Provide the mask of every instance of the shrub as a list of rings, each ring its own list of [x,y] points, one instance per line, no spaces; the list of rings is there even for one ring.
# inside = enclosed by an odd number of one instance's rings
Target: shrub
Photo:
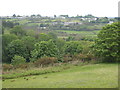
[[[96,57],[92,54],[87,54],[87,60],[89,61],[94,59]]]
[[[31,66],[27,63],[25,64],[20,64],[15,67],[16,68],[25,69],[29,69],[30,67]]]
[[[3,64],[2,67],[3,67],[3,71],[5,70],[9,70],[8,71],[12,69],[13,69],[13,65],[9,64]]]
[[[55,64],[53,63],[57,62],[57,58],[53,57],[44,57],[40,58],[35,62],[34,63],[36,67],[43,66],[51,64]]]
[[[15,55],[12,60],[12,65],[16,65],[23,64],[26,62],[25,58],[21,56]]]
[[[71,61],[72,61],[72,57],[69,57],[71,56],[67,54],[67,56],[66,54],[63,58],[63,62],[66,62],[64,63]]]
[[[34,63],[30,63],[29,61],[29,63],[25,63],[14,66],[14,68],[16,68],[19,69],[17,68],[22,69],[28,69],[26,70],[34,68]]]
[[[44,56],[51,57],[57,57],[59,52],[58,48],[57,47],[53,41],[51,40],[47,41],[42,41],[36,44],[35,45],[35,49],[31,52],[33,60],[33,61],[39,58],[46,57]]]
[[[86,55],[84,54],[79,54],[75,56],[77,57],[76,58],[83,61],[86,59]]]
[[[95,58],[93,54],[79,54],[73,57],[77,59],[77,60],[88,61],[93,60]]]

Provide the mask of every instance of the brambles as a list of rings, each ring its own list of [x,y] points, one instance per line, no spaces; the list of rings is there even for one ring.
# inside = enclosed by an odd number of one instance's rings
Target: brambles
[[[7,71],[8,69],[8,71],[12,69],[13,69],[13,65],[9,64],[3,64],[2,67],[3,67],[3,71]]]
[[[66,63],[72,61],[73,59],[74,58],[70,57],[69,53],[67,56],[66,54],[63,58],[63,62]]]
[[[20,64],[14,67],[21,69],[29,69],[30,67],[29,63],[22,63],[24,64]]]
[[[38,60],[34,62],[34,64],[36,67],[43,66],[51,64],[51,65],[55,63],[56,61],[57,63],[57,58],[53,57],[42,57],[44,58],[39,58]]]
[[[89,61],[94,59],[95,58],[93,54],[79,54],[74,57],[80,60],[86,62],[84,61]]]

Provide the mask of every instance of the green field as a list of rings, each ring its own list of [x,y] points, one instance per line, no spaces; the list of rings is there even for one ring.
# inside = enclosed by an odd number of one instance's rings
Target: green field
[[[58,32],[63,32],[71,36],[76,36],[76,35],[84,37],[92,38],[96,38],[98,33],[99,33],[99,30],[87,31],[76,31],[64,30],[55,30]]]
[[[33,76],[23,77],[21,77],[13,79],[7,79],[4,81],[3,82],[3,88],[117,88],[118,86],[118,65],[116,64],[90,64],[92,65],[76,66],[72,66],[68,69],[64,70],[60,72],[51,73]]]
[[[72,34],[98,34],[99,30],[89,31],[76,31],[64,30],[58,30],[56,31],[60,31]]]

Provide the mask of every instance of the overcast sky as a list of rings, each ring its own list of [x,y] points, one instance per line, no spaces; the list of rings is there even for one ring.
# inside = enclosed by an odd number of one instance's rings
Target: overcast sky
[[[13,14],[20,15],[24,15],[39,14],[43,16],[51,16],[55,15],[68,14],[70,16],[82,15],[85,16],[83,15],[91,14],[95,16],[102,17],[117,17],[118,15],[118,1],[120,0],[1,0],[0,9],[0,16],[12,16]]]

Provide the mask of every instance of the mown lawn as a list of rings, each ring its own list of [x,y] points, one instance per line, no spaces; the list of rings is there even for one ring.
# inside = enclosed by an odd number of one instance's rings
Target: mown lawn
[[[39,75],[23,77],[21,77],[13,79],[7,79],[4,81],[3,82],[3,88],[114,88],[118,87],[118,65],[116,64],[91,64],[93,65],[77,66],[73,66],[69,69],[64,70],[60,72],[51,73]]]

